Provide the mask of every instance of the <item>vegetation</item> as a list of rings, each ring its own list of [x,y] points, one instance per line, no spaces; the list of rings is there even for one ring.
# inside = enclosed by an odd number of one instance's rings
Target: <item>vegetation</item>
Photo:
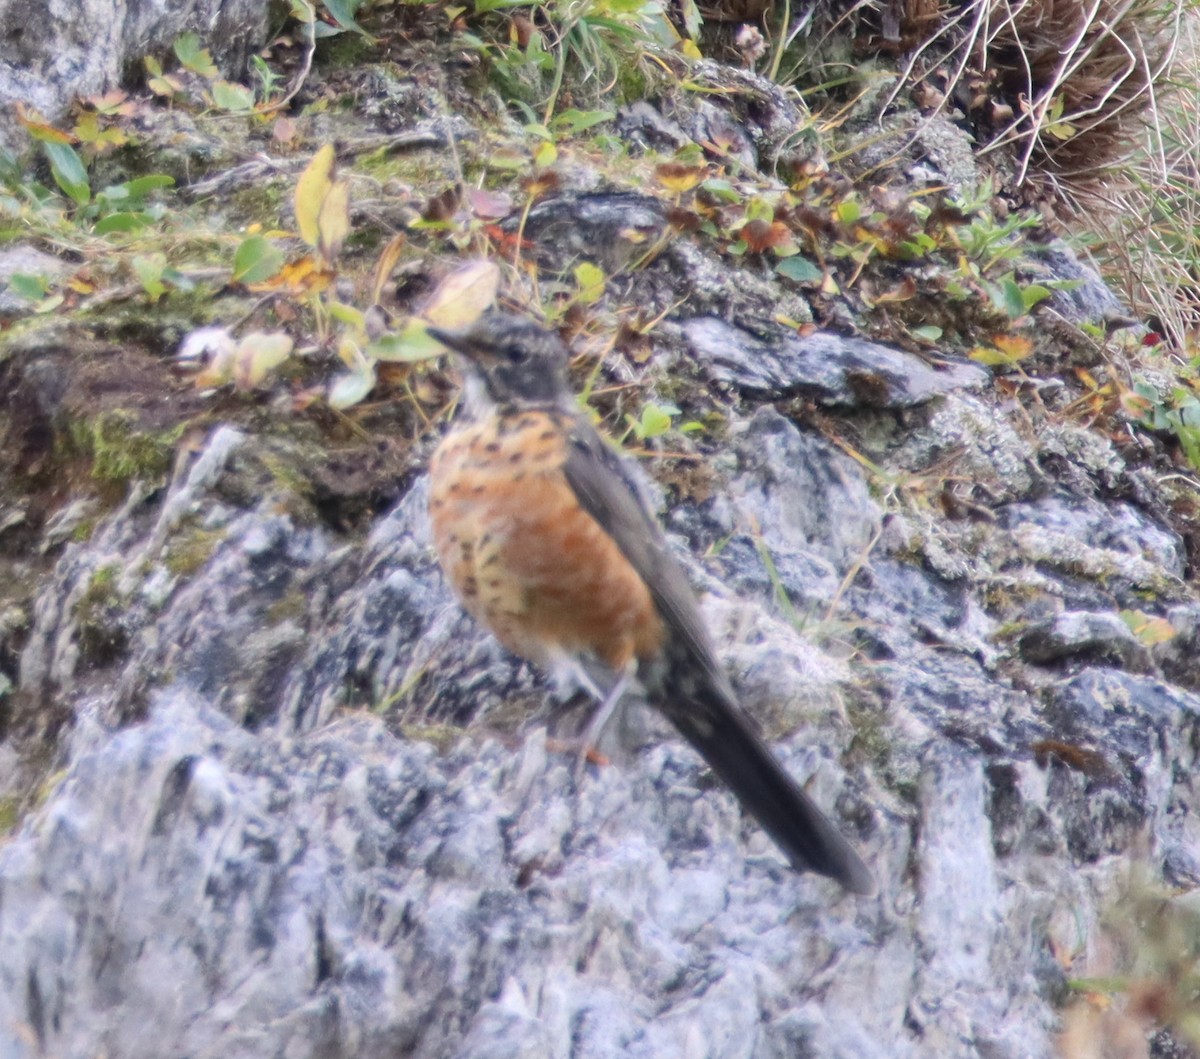
[[[25,301],[12,333],[80,319],[108,335],[154,334],[189,378],[196,407],[159,423],[117,405],[73,405],[58,430],[59,457],[83,461],[101,493],[166,477],[190,422],[217,418],[269,423],[283,435],[302,426],[332,447],[431,433],[456,400],[431,360],[438,351],[424,326],[462,324],[496,301],[520,306],[572,335],[582,353],[585,399],[622,443],[686,458],[711,441],[722,415],[717,399],[645,369],[646,338],[675,306],[643,305],[626,294],[672,239],[697,241],[741,277],[770,280],[796,299],[774,321],[798,332],[830,319],[906,348],[969,357],[990,368],[1005,399],[1040,402],[1034,375],[1058,375],[1070,395],[1053,410],[1144,446],[1147,461],[1200,471],[1200,209],[1195,181],[1197,87],[1180,62],[1192,62],[1192,0],[1074,5],[977,0],[945,10],[909,4],[894,38],[905,59],[899,77],[885,74],[869,40],[889,38],[864,4],[836,20],[831,6],[808,23],[784,0],[748,20],[760,39],[722,37],[722,11],[660,0],[475,0],[407,3],[291,0],[288,20],[241,84],[224,79],[196,35],[182,36],[166,59],[147,59],[145,91],[84,100],[68,121],[54,125],[26,112],[34,159],[0,158],[0,243],[34,243],[64,267],[14,274],[7,293]],[[613,133],[616,105],[652,93],[679,106],[749,90],[707,80],[694,58],[730,53],[789,87],[800,139],[822,143],[867,174],[853,181],[814,152],[756,173],[721,136],[637,153]],[[449,118],[452,78],[426,76],[440,107],[413,151],[349,123],[334,148],[327,119],[353,107],[329,71],[348,63],[420,68],[411,41],[430,43],[501,105],[475,114],[481,140],[456,139]],[[1153,337],[1121,340],[1095,328],[1077,328],[1085,365],[1050,362],[1046,304],[1071,283],[1043,279],[1030,266],[1025,240],[1034,229],[1084,207],[1090,219],[1085,246],[1111,265],[1135,314],[1152,319]],[[623,262],[539,266],[530,218],[583,165],[613,188],[643,196],[663,219],[660,229],[632,232]],[[914,192],[872,155],[880,115],[901,108],[916,116],[896,134],[898,154],[913,128],[952,113],[977,139],[994,173],[973,187]],[[96,571],[77,609],[83,653],[101,665],[125,649],[116,566]],[[1186,950],[1141,975],[1169,994],[1158,1015],[1195,1037],[1194,953]],[[154,137],[154,120],[169,114],[216,143],[237,142],[198,176]],[[168,571],[186,578],[221,545],[222,532],[186,524],[164,552]],[[875,716],[855,715],[859,753],[886,762]],[[1174,634],[1161,620],[1136,610],[1125,617],[1144,643]],[[782,610],[801,623],[766,547],[759,553]],[[1143,994],[1135,978],[1077,985],[1079,992]],[[290,482],[320,507],[345,483]],[[288,596],[269,617],[284,621],[298,603]],[[11,824],[12,807],[0,804],[0,837]],[[264,153],[269,163],[231,161]]]

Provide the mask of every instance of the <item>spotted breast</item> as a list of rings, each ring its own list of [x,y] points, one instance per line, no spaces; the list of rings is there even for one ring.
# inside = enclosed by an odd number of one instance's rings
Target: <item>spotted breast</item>
[[[507,648],[539,665],[553,668],[562,657],[593,656],[615,671],[623,671],[632,659],[650,656],[659,649],[663,634],[662,621],[646,586],[607,532],[584,510],[563,472],[570,441],[570,417],[558,412],[526,411],[494,414],[449,433],[432,459],[430,509],[435,545],[443,566],[469,613],[491,629]]]

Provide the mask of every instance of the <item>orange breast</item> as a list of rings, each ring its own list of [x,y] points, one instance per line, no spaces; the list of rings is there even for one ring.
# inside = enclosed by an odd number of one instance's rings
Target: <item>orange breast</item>
[[[616,670],[631,661],[657,652],[662,638],[662,622],[645,585],[608,534],[580,506],[562,471],[567,452],[562,419],[550,413],[530,412],[489,419],[452,431],[438,448],[431,464],[430,512],[438,558],[468,611],[492,630],[505,647],[538,664],[551,664],[557,654],[592,654]]]

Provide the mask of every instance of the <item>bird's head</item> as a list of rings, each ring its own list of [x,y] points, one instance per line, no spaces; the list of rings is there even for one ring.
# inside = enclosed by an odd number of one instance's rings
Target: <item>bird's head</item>
[[[458,330],[446,330],[431,326],[427,328],[429,334],[458,355],[464,371],[468,402],[475,407],[494,405],[511,408],[570,407],[571,399],[567,378],[568,350],[557,335],[527,319],[497,310],[488,310],[468,327]]]

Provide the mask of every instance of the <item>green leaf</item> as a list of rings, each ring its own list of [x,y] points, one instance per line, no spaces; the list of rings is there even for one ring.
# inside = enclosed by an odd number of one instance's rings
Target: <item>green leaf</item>
[[[174,186],[175,182],[174,178],[165,174],[150,174],[128,181],[123,185],[130,197],[139,199],[144,197],[152,191]]]
[[[327,306],[330,314],[334,319],[361,332],[365,331],[366,325],[364,312],[354,307],[337,301],[330,301]]]
[[[1022,300],[1025,311],[1029,311],[1042,301],[1050,297],[1052,293],[1047,287],[1037,284],[1030,284],[1022,289]]]
[[[701,26],[703,21],[698,8],[694,0],[682,0],[680,10],[687,33],[692,40],[696,40],[700,34]]]
[[[364,372],[345,373],[335,378],[329,387],[328,404],[335,409],[344,409],[360,403],[371,391],[375,384],[374,366],[369,364]]]
[[[281,268],[285,260],[283,253],[266,238],[256,234],[244,240],[235,253],[233,276],[234,281],[249,284],[261,282],[275,275]]]
[[[660,404],[650,403],[642,407],[640,419],[634,420],[632,416],[627,416],[635,435],[641,440],[647,440],[659,437],[667,432],[671,427],[672,417],[680,414],[679,408],[671,404],[666,403]]]
[[[79,205],[86,205],[91,197],[88,175],[81,159],[69,144],[47,141],[43,141],[42,146],[50,165],[52,174],[59,188]]]
[[[1002,309],[1010,318],[1015,319],[1025,314],[1026,309],[1024,300],[1019,285],[1010,277],[1005,277],[1000,282],[993,297],[998,307]]]
[[[737,203],[742,197],[741,193],[727,180],[719,178],[710,178],[701,183],[700,188],[715,200],[730,203]]]
[[[923,325],[911,328],[911,332],[918,337],[930,342],[937,342],[942,338],[944,333],[941,327],[934,325]]]
[[[838,220],[844,224],[851,224],[856,222],[862,217],[862,209],[860,204],[853,198],[848,198],[839,203],[835,209],[835,213]]]
[[[214,103],[220,108],[229,112],[238,113],[252,111],[254,104],[254,95],[250,89],[228,81],[220,80],[214,83],[211,90]]]
[[[779,261],[775,266],[774,271],[785,278],[802,283],[819,283],[824,277],[823,271],[802,255],[795,255]]]
[[[206,79],[214,79],[218,74],[218,70],[212,60],[211,52],[201,46],[199,35],[193,32],[182,34],[174,43],[173,48],[182,66]]]
[[[562,134],[573,135],[613,119],[615,115],[612,111],[597,110],[583,111],[575,109],[568,109],[559,114],[554,118],[552,123],[556,131]]]
[[[441,355],[445,350],[443,346],[429,335],[424,322],[413,317],[398,333],[385,335],[370,344],[365,351],[368,356],[379,361],[409,363],[421,362]]]
[[[585,262],[578,265],[574,270],[574,276],[578,289],[577,300],[583,304],[592,304],[598,301],[604,294],[606,278],[603,270],[591,263]]]
[[[157,300],[167,289],[161,280],[166,267],[166,259],[164,254],[160,253],[142,255],[134,258],[132,266],[146,292],[153,300]]]
[[[150,215],[140,212],[121,212],[109,214],[98,221],[94,228],[94,233],[98,235],[104,235],[112,233],[127,233],[142,230],[152,222]]]
[[[167,281],[178,290],[186,292],[193,291],[196,287],[196,282],[184,273],[175,268],[168,266],[163,270],[162,278]]]
[[[354,17],[360,5],[361,0],[323,0],[324,6],[340,27],[346,30],[350,30],[370,39],[370,35],[358,24]]]
[[[745,213],[746,221],[760,220],[768,223],[774,221],[774,204],[761,197],[756,196],[747,203]]]
[[[8,288],[10,292],[28,301],[39,301],[49,292],[49,284],[45,276],[17,272],[10,275],[8,282]]]

